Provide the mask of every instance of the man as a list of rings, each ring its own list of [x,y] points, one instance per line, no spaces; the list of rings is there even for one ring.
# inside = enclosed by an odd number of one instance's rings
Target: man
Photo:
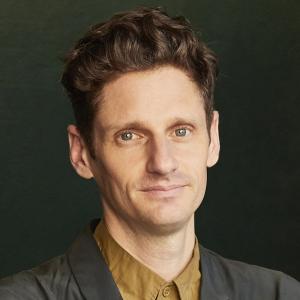
[[[220,147],[218,129],[218,114],[213,108],[213,94],[217,70],[216,56],[195,35],[187,21],[183,17],[172,18],[160,9],[141,8],[116,15],[106,22],[93,26],[68,54],[62,80],[72,102],[77,125],[68,126],[71,163],[78,174],[85,179],[93,178],[99,187],[103,209],[103,220],[93,220],[79,236],[65,254],[28,271],[24,271],[3,280],[0,284],[0,299],[203,299],[265,299],[300,299],[300,283],[283,273],[226,259],[199,245],[194,230],[194,213],[201,203],[206,189],[207,169],[217,163]]]

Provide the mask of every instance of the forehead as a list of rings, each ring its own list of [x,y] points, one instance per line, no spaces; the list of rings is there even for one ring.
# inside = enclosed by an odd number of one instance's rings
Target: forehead
[[[198,87],[184,72],[171,66],[165,66],[152,70],[126,73],[103,87],[101,109],[96,117],[97,122],[100,122],[101,127],[108,128],[132,121],[140,121],[149,124],[163,124],[173,119],[191,119],[201,121],[205,116],[203,104],[204,100]]]

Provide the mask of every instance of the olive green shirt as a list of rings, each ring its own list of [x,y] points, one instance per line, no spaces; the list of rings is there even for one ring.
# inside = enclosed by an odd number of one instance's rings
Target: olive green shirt
[[[94,237],[106,262],[121,295],[124,300],[139,300],[143,299],[148,300],[198,300],[200,293],[200,279],[201,275],[199,270],[200,256],[197,238],[195,238],[195,244],[192,258],[185,268],[176,278],[169,282],[166,281],[157,274],[138,261],[119,245],[110,235],[103,221],[101,221],[98,225],[94,233]]]

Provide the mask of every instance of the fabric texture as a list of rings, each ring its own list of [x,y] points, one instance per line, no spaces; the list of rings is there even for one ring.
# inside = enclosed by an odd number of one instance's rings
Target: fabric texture
[[[123,299],[130,300],[138,300],[142,299],[157,300],[185,300],[183,299],[195,300],[199,299],[200,273],[199,264],[200,258],[198,242],[195,236],[195,244],[192,256],[188,264],[185,268],[175,279],[170,282],[166,281],[154,272],[138,261],[132,256],[115,241],[110,234],[103,220],[97,226],[93,235],[98,245],[100,250],[118,288]]]
[[[66,253],[30,270],[24,271],[0,280],[0,300],[35,300],[39,299],[44,300],[77,300],[81,299],[96,300],[118,300],[122,299],[119,291],[108,268],[93,236],[94,231],[100,219],[93,220],[82,233],[80,233]],[[245,300],[300,300],[300,282],[280,272],[224,258],[200,245],[201,277],[201,300],[234,300],[238,299]]]

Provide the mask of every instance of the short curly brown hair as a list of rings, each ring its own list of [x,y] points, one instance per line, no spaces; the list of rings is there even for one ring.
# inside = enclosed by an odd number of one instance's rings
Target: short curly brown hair
[[[171,65],[184,71],[198,86],[203,96],[206,115],[207,128],[210,128],[213,109],[213,96],[215,83],[218,71],[216,56],[203,42],[192,29],[188,20],[182,16],[170,17],[161,7],[155,8],[141,7],[133,10],[115,14],[112,18],[105,22],[94,25],[76,44],[67,54],[65,58],[65,66],[61,81],[71,100],[77,126],[85,142],[88,146],[91,156],[94,157],[93,136],[93,123],[95,113],[101,100],[101,92],[105,84],[126,72],[149,70],[164,65]]]

